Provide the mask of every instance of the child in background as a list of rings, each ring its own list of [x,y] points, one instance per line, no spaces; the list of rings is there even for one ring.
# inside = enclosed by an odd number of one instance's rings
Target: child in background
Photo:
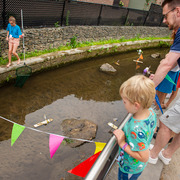
[[[19,38],[20,38],[22,34],[19,26],[17,25],[16,24],[16,20],[12,15],[9,19],[9,23],[6,30],[8,31],[7,34],[6,40],[9,41],[9,50],[8,55],[9,63],[7,65],[8,68],[11,64],[11,60],[12,54],[16,56],[18,61],[17,64],[20,64],[20,59],[17,53],[16,52],[17,48],[19,45]]]
[[[134,114],[128,122],[127,122],[122,130],[118,129],[113,132],[116,137],[118,144],[120,147],[120,154],[118,159],[119,169],[118,180],[135,180],[139,177],[146,166],[149,158],[149,146],[155,130],[156,126],[156,115],[150,107],[155,97],[155,86],[153,81],[146,77],[142,75],[137,75],[132,77],[123,83],[120,88],[120,94],[123,100],[125,107],[128,112]]]

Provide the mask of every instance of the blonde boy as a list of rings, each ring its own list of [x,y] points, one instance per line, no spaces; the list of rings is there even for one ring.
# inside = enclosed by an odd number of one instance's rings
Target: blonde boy
[[[137,75],[132,77],[123,83],[120,88],[120,94],[124,103],[125,107],[128,112],[133,114],[132,118],[128,121],[122,130],[114,130],[114,134],[120,147],[120,154],[118,159],[119,161],[119,170],[118,179],[121,180],[133,179],[134,180],[138,178],[147,164],[149,157],[149,146],[155,130],[156,126],[156,115],[150,107],[155,97],[155,86],[152,80],[142,75]]]

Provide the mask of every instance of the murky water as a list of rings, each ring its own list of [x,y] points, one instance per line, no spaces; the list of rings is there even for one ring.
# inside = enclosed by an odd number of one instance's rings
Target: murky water
[[[151,70],[155,71],[160,59],[152,59],[149,54],[159,52],[163,58],[168,49],[154,49],[152,50],[145,50],[143,54],[144,58],[144,63],[140,64],[141,68],[135,71],[135,64],[132,60],[138,58],[137,52],[132,52],[124,54],[89,60],[51,71],[32,76],[28,80],[22,89],[17,88],[12,85],[7,86],[0,89],[0,115],[5,117],[20,124],[31,127],[38,122],[42,121],[45,113],[48,118],[52,118],[55,120],[46,126],[39,127],[40,130],[63,135],[60,124],[65,119],[75,118],[76,119],[87,119],[93,121],[98,125],[98,129],[95,141],[102,142],[106,142],[111,136],[109,132],[110,128],[107,124],[110,120],[112,122],[114,118],[118,118],[118,125],[122,120],[126,114],[123,104],[119,95],[119,88],[122,82],[137,73],[142,73],[144,68],[151,65]],[[50,159],[49,150],[49,139],[48,135],[36,132],[26,129],[11,148],[10,141],[12,124],[1,119],[0,120],[0,179],[11,180],[21,179],[25,180],[34,179],[44,180],[47,179],[60,180],[61,178],[72,179],[81,179],[76,176],[72,175],[66,172],[94,154],[95,147],[95,143],[87,143],[77,148],[70,148],[69,146],[62,144],[61,145],[52,159]],[[108,75],[99,71],[99,67],[106,62],[113,65],[117,70],[117,75]],[[119,59],[120,66],[113,64]]]

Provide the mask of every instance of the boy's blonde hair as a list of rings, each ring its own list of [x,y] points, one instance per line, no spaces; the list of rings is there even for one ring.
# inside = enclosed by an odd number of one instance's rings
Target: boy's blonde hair
[[[153,81],[143,75],[136,75],[130,78],[122,84],[119,91],[121,96],[122,96],[125,98],[127,98],[133,105],[136,101],[137,102],[145,109],[148,108],[152,105],[153,99],[154,101],[156,91],[155,90],[155,86]]]
[[[10,16],[9,19],[9,21],[12,21],[16,23],[16,19],[12,16]]]

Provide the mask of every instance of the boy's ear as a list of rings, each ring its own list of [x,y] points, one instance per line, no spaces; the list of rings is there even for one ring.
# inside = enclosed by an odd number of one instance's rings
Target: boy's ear
[[[140,104],[137,102],[134,103],[136,109],[139,109],[140,108]]]

